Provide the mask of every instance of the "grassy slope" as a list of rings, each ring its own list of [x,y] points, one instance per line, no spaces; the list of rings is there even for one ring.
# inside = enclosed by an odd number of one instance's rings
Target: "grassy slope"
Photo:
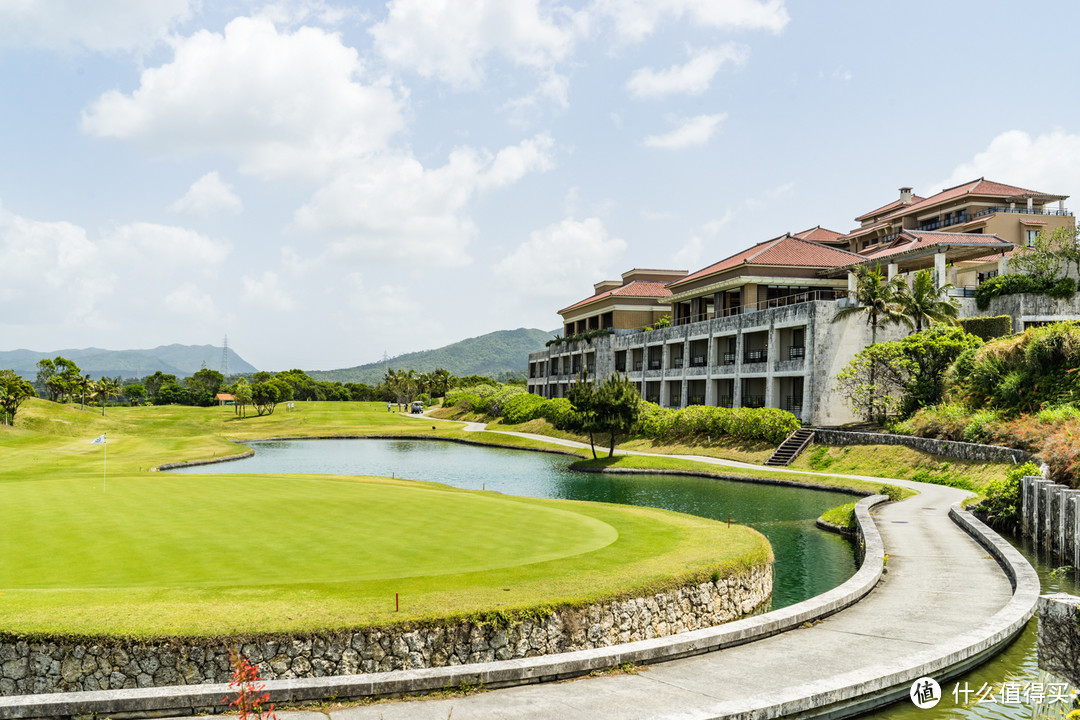
[[[115,408],[105,416],[33,400],[21,410],[17,428],[0,428],[0,491],[5,497],[5,522],[0,528],[0,547],[19,550],[0,554],[0,629],[7,631],[130,634],[219,634],[352,627],[565,602],[575,603],[662,586],[678,579],[731,570],[769,558],[768,543],[753,530],[652,509],[515,498],[398,480],[324,476],[157,475],[143,472],[154,464],[234,454],[243,449],[227,439],[312,435],[397,434],[462,435],[456,426],[404,419],[376,403],[298,403],[296,412],[238,421],[228,408]],[[102,462],[108,450],[108,489],[103,491]],[[107,431],[109,445],[91,445],[88,440]],[[402,597],[402,613],[393,612],[394,593]]]

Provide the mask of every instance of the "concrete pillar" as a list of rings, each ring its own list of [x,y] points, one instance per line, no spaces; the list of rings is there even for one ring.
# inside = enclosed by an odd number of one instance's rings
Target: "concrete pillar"
[[[943,253],[938,253],[934,255],[935,265],[936,287],[941,288],[946,282],[946,255]]]
[[[887,279],[892,280],[898,273],[898,264],[894,263],[889,263],[887,267]]]
[[[849,271],[848,276],[848,294],[850,300],[854,301],[857,288],[857,280],[853,271]]]
[[[1027,212],[1029,213],[1033,212],[1033,198],[1028,196],[1027,201]]]
[[[1058,208],[1059,214],[1064,215],[1065,211],[1064,200],[1062,199],[1058,201]]]
[[[688,393],[689,381],[685,374],[680,382],[681,393],[680,391],[680,408],[684,408],[687,407],[688,399]]]
[[[732,407],[737,408],[742,406],[742,372],[741,370],[743,361],[744,345],[743,333],[740,330],[736,335],[736,345],[735,349],[736,357],[735,372],[733,376],[732,399]]]
[[[1032,476],[1026,476],[1021,479],[1021,531],[1023,536],[1031,536],[1033,532],[1034,504],[1033,499],[1033,484],[1036,478]]]
[[[998,273],[999,275],[1003,275],[1008,273],[1009,258],[1003,256],[999,260],[997,265]]]

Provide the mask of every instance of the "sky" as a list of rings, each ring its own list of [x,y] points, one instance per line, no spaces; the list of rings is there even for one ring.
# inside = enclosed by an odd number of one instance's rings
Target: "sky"
[[[1055,0],[1017,5],[993,0],[874,3],[851,0],[400,0],[346,3],[324,0],[0,0],[0,349],[145,348],[174,343],[228,345],[264,370],[345,368],[506,328],[560,328],[558,310],[591,294],[593,284],[635,267],[698,269],[755,243],[817,225],[848,232],[857,215],[896,199],[902,185],[923,196],[978,177],[1080,198],[1080,100],[1076,80],[1080,2]]]

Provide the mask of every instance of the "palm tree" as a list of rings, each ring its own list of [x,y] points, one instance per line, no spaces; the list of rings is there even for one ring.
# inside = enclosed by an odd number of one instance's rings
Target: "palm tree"
[[[75,389],[79,390],[81,401],[81,410],[85,409],[86,397],[88,393],[91,393],[91,398],[96,385],[95,381],[92,380],[90,374],[79,377],[75,382]]]
[[[886,282],[879,267],[872,269],[865,266],[857,266],[854,272],[857,280],[854,298],[858,304],[839,309],[832,322],[837,322],[852,315],[865,314],[867,324],[871,329],[871,345],[876,343],[877,327],[892,324],[901,324],[913,327],[912,320],[905,314],[898,297],[904,292],[904,281],[898,276]]]
[[[102,415],[104,418],[105,412],[105,406],[110,398],[116,397],[120,395],[122,391],[122,383],[120,377],[112,378],[103,377],[97,385],[97,394],[100,398],[102,402]]]
[[[910,289],[904,284],[904,290],[898,299],[905,314],[914,321],[915,332],[921,331],[924,326],[937,322],[948,324],[955,324],[958,313],[958,304],[947,295],[953,286],[947,283],[939,288],[935,287],[933,274],[926,268],[915,273]]]

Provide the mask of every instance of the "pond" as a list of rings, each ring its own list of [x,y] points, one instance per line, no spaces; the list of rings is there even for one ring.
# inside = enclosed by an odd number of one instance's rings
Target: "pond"
[[[205,473],[301,473],[370,475],[438,482],[465,489],[484,489],[512,495],[606,502],[662,508],[752,526],[770,539],[776,556],[773,608],[788,606],[831,589],[849,578],[857,568],[853,545],[849,541],[816,528],[813,521],[825,510],[852,501],[852,496],[843,493],[683,476],[659,475],[606,475],[569,471],[568,466],[574,459],[565,455],[476,446],[440,441],[380,439],[332,440],[272,441],[253,443],[256,455],[239,461],[178,469],[174,472]]]

